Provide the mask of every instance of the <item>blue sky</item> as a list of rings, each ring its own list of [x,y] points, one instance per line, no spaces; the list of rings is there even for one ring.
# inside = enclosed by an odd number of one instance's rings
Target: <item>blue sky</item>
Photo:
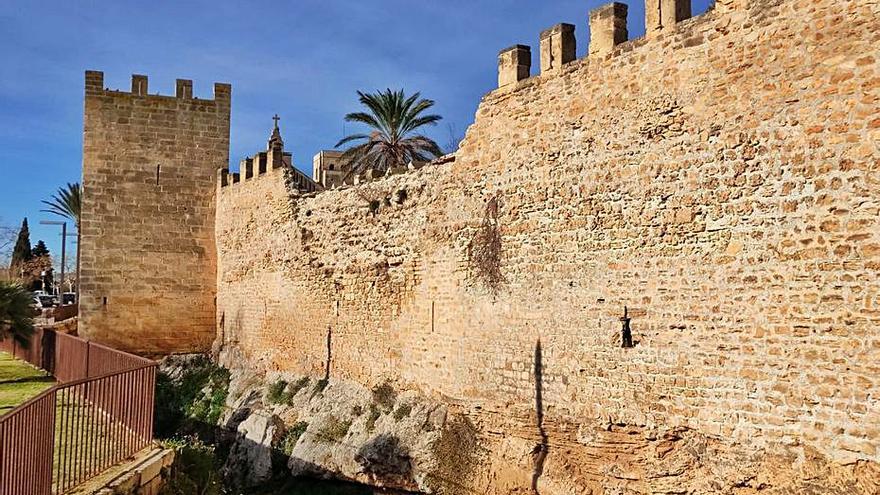
[[[53,254],[61,253],[58,228],[39,226],[38,220],[52,218],[40,211],[40,202],[62,184],[80,180],[81,161],[83,72],[87,69],[103,70],[107,87],[129,90],[131,73],[148,74],[151,93],[173,94],[175,78],[193,79],[195,96],[210,98],[214,81],[232,83],[231,162],[264,148],[274,113],[280,114],[283,138],[298,167],[310,172],[312,154],[331,147],[343,134],[343,115],[357,109],[355,90],[401,88],[433,99],[445,121],[428,133],[443,146],[450,141],[449,123],[460,137],[471,122],[481,97],[496,86],[497,51],[518,42],[533,46],[533,74],[538,70],[537,41],[541,30],[560,22],[575,23],[579,57],[585,54],[589,32],[587,25],[588,11],[606,2],[598,0],[448,0],[438,1],[386,0],[360,1],[300,0],[284,2],[196,1],[96,1],[4,0],[0,5],[0,153],[0,224],[17,227],[25,215],[30,219],[32,243],[44,238]],[[631,0],[628,25],[631,39],[644,34],[644,1]],[[704,12],[712,0],[694,0],[694,13]]]

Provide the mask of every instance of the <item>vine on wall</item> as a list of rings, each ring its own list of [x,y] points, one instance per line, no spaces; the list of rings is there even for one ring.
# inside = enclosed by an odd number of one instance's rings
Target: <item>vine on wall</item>
[[[488,289],[493,295],[497,295],[504,281],[504,277],[501,271],[501,263],[502,247],[498,215],[498,198],[494,195],[486,204],[484,217],[481,224],[468,244],[467,249],[467,257],[469,277],[473,282],[478,282]]]

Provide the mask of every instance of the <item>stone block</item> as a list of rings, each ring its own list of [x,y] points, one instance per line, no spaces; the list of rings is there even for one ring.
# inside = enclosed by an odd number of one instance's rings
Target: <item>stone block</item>
[[[608,53],[616,46],[628,40],[627,20],[628,6],[622,3],[613,2],[594,9],[590,12],[589,20],[591,35],[589,50],[589,55],[602,56]]]
[[[148,94],[148,77],[144,75],[135,75],[137,74],[131,76],[131,94],[134,95],[144,96]]]
[[[540,56],[541,72],[543,73],[547,71],[560,68],[565,64],[576,59],[576,48],[575,25],[562,23],[543,31],[540,35]]]
[[[176,81],[176,97],[184,99],[192,99],[193,95],[193,84],[192,80],[178,79]]]
[[[530,76],[531,62],[531,54],[530,47],[526,45],[515,45],[500,52],[498,62],[498,86],[503,87],[513,84]]]
[[[646,0],[646,9],[645,13],[646,17],[646,34],[650,36],[657,33],[674,28],[676,24],[691,17],[691,0]]]

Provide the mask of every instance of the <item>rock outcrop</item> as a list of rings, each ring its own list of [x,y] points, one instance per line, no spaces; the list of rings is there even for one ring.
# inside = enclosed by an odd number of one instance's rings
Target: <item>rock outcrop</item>
[[[347,380],[325,379],[274,372],[265,374],[245,367],[230,371],[229,389],[220,422],[219,450],[228,452],[222,472],[228,483],[241,490],[296,476],[351,481],[385,489],[424,493],[463,493],[619,494],[781,494],[880,494],[880,465],[860,460],[845,464],[831,461],[814,449],[797,445],[751,449],[721,437],[705,435],[686,427],[658,427],[609,423],[601,427],[542,418],[541,428],[523,429],[517,419],[524,411],[468,409],[447,399],[434,399],[387,381],[371,389]],[[180,377],[180,370],[168,369],[169,376]],[[177,359],[180,365],[191,361]]]

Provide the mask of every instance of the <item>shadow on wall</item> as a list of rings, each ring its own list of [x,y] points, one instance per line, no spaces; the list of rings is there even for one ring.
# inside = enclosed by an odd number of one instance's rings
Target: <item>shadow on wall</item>
[[[542,351],[540,338],[538,338],[534,350],[534,370],[535,392],[535,404],[536,420],[540,441],[532,450],[533,466],[532,482],[531,486],[534,493],[539,493],[537,486],[539,478],[543,474],[544,464],[549,451],[548,441],[548,437],[544,428],[543,423],[544,416],[543,409],[543,374]]]

